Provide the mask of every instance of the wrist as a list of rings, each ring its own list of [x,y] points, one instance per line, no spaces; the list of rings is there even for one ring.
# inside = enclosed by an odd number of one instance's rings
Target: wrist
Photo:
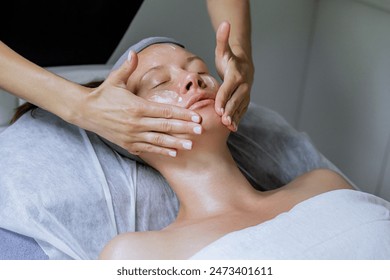
[[[67,122],[73,124],[82,128],[86,128],[85,123],[88,118],[85,115],[85,109],[87,101],[87,98],[89,94],[93,89],[88,88],[81,85],[75,85],[75,87],[70,88],[71,92],[66,95],[64,99],[64,103],[58,109],[60,110],[57,115],[59,116]]]

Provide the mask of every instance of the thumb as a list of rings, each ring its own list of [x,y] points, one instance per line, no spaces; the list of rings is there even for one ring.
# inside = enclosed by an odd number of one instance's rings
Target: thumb
[[[111,73],[107,79],[111,81],[114,84],[118,84],[118,85],[122,84],[126,85],[128,80],[130,76],[135,70],[138,64],[138,55],[134,51],[130,51],[128,55],[128,57],[126,61],[124,61],[122,65],[116,70]]]
[[[215,60],[216,68],[220,77],[223,79],[224,78],[225,70],[227,69],[227,65],[229,60],[232,55],[232,52],[229,43],[230,24],[225,21],[220,24],[220,25],[217,30],[216,35],[216,39]]]
[[[216,44],[215,55],[218,57],[223,57],[226,52],[230,53],[229,38],[230,29],[230,25],[228,22],[224,21],[219,26],[216,33]]]

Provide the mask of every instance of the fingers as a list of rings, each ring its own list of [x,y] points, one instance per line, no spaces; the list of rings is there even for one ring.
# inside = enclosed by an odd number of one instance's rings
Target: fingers
[[[156,146],[146,143],[137,143],[133,145],[134,149],[134,152],[130,151],[129,152],[135,155],[139,155],[143,153],[144,152],[148,152],[162,155],[166,156],[175,157],[177,156],[177,151],[173,149],[164,148]]]
[[[228,70],[225,76],[226,78],[221,85],[216,95],[215,104],[215,109],[217,113],[221,116],[224,114],[224,109],[225,111],[226,104],[236,89],[238,85],[238,84],[234,78],[230,76],[229,70]]]
[[[223,81],[217,93],[215,103],[215,111],[222,117],[222,121],[231,131],[236,131],[239,121],[246,111],[250,100],[250,90],[253,79],[253,71],[252,63],[244,56],[236,56],[229,44],[230,23],[224,22],[218,27],[216,38],[217,44],[215,52],[216,66],[219,74]],[[242,54],[239,50],[237,54]]]
[[[135,154],[140,154],[146,152],[151,153],[155,153],[172,157],[176,157],[177,153],[177,150],[191,150],[193,144],[191,140],[177,138],[170,135],[161,133],[153,132],[143,132],[138,135],[137,142],[132,143],[128,148],[129,152]]]
[[[128,57],[128,58],[121,66],[121,67],[111,73],[107,79],[109,81],[112,83],[120,86],[126,88],[127,81],[136,68],[138,64],[138,56],[134,51],[130,51]]]
[[[177,138],[170,135],[161,133],[153,132],[146,132],[142,134],[141,133],[142,139],[146,142],[154,145],[155,146],[168,148],[180,150],[191,150],[192,148],[192,141],[190,140]]]
[[[184,109],[170,105],[164,106],[164,104],[158,104],[154,105],[152,101],[149,107],[148,102],[145,104],[139,104],[137,108],[142,115],[138,116],[134,115],[131,122],[132,132],[143,132],[152,131],[173,134],[202,134],[202,127],[198,116],[195,112],[185,109],[183,111],[177,109]],[[148,109],[142,110],[142,107]],[[189,117],[186,116],[188,111]],[[185,120],[178,119],[180,118]],[[162,109],[160,105],[162,105]]]
[[[150,152],[175,157],[178,150],[190,150],[192,147],[192,141],[183,138],[190,135],[198,135],[202,133],[201,119],[199,115],[193,111],[171,105],[163,104],[143,100],[136,106],[140,116],[134,115],[136,122],[132,121],[131,129],[133,136],[126,148],[131,153],[138,154],[144,152]]]
[[[190,149],[192,146],[192,142],[183,138],[172,136],[175,135],[182,135],[181,137],[187,136],[191,134],[194,135],[198,135],[202,134],[202,126],[196,123],[184,121],[173,119],[157,118],[149,117],[144,117],[140,119],[136,125],[133,125],[133,133],[138,132],[136,138],[132,141],[138,142],[142,142],[158,146],[167,148],[182,149]]]
[[[248,92],[249,89],[243,84],[236,89],[231,97],[226,104],[222,117],[222,123],[228,127],[232,131],[237,131],[239,122],[245,113],[250,102],[250,98]]]
[[[178,120],[171,119],[155,118],[143,118],[142,123],[145,129],[152,131],[167,133],[172,134],[193,134],[200,135],[202,132],[202,126],[199,124]]]
[[[195,112],[187,109],[176,106],[171,105],[152,102],[146,101],[147,105],[144,115],[148,117],[161,118],[181,120],[186,121],[190,121],[196,123],[201,123],[201,116]]]
[[[230,28],[230,24],[227,22],[222,22],[218,28],[216,35],[216,44],[215,55],[218,57],[222,57],[228,52],[230,52],[229,39]]]
[[[250,87],[243,76],[241,76],[241,72],[232,61],[226,73],[225,78],[217,93],[215,103],[215,110],[220,116],[225,115],[223,114],[233,116],[239,107],[242,102],[247,98],[249,102],[249,95]]]

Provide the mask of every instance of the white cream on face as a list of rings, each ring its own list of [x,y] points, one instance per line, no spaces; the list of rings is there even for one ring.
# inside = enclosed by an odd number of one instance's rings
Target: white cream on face
[[[182,97],[180,97],[178,93],[173,91],[166,90],[162,90],[162,91],[155,92],[153,95],[148,98],[151,101],[159,103],[168,104],[173,104],[178,103],[183,101]]]

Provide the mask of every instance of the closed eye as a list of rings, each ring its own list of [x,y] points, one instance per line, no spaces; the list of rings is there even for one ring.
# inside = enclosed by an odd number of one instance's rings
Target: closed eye
[[[158,87],[163,85],[169,81],[162,81],[164,82],[160,82],[156,84],[156,85],[151,88],[154,89]]]

